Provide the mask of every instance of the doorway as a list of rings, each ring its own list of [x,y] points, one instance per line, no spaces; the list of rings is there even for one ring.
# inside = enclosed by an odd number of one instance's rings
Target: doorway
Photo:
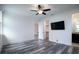
[[[49,38],[49,22],[50,21],[46,20],[44,22],[44,37],[45,47],[48,48]]]
[[[79,13],[74,13],[76,14],[72,14],[72,46],[79,47]]]
[[[35,24],[35,29],[34,33],[35,31],[34,36],[35,40],[39,41],[40,40],[44,41],[46,47],[47,45],[48,47],[49,37],[49,21],[47,20],[43,20],[45,21],[37,21]]]

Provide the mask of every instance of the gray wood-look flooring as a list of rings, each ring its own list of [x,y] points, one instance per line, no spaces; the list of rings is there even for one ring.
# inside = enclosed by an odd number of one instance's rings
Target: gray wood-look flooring
[[[73,50],[74,47],[71,47],[63,44],[59,44],[54,42],[50,42],[49,40],[49,42],[45,42],[42,40],[37,41],[35,40],[30,40],[30,41],[19,43],[12,44],[4,45],[1,53],[4,54],[70,54],[76,52],[74,53],[79,53],[79,48],[76,48]],[[75,51],[76,50],[78,51]]]

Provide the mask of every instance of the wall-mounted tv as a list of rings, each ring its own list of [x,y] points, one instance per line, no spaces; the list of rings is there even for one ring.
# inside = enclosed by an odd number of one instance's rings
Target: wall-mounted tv
[[[51,23],[51,30],[64,30],[65,28],[65,26],[64,21],[61,21],[57,22]]]

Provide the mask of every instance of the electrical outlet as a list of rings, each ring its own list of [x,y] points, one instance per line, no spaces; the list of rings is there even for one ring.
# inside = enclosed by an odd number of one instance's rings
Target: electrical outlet
[[[58,40],[55,41],[58,43]]]

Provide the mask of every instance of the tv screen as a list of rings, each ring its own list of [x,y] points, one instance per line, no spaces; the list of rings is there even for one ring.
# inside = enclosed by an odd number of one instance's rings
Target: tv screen
[[[57,22],[51,23],[51,30],[64,30],[65,28],[65,26],[64,21],[61,21]]]

